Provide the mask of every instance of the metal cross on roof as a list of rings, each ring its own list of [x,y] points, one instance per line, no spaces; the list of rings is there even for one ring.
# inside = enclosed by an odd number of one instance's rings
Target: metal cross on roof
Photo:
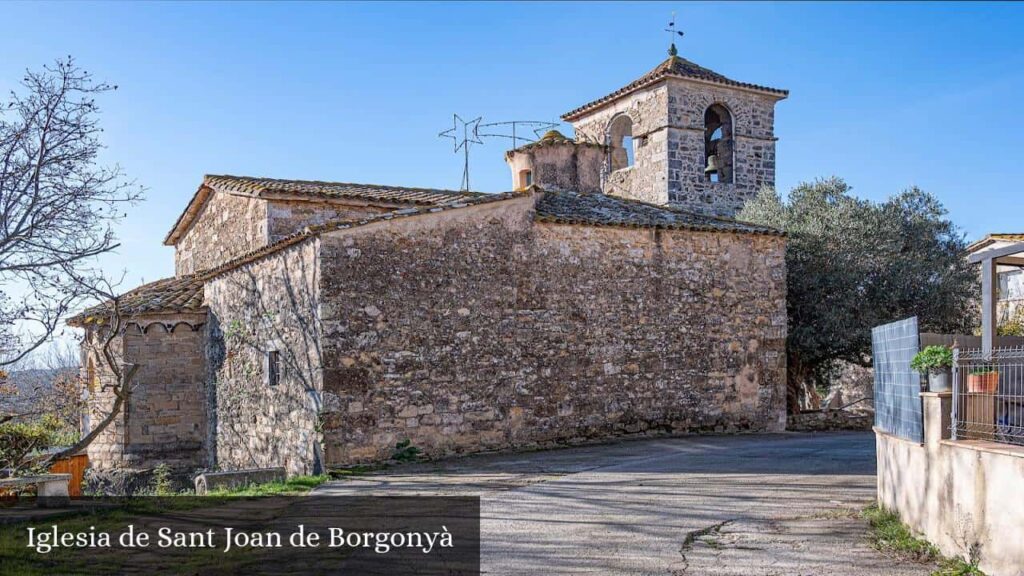
[[[668,26],[664,31],[669,33],[670,39],[670,46],[668,52],[670,56],[677,56],[677,50],[674,42],[677,34],[680,38],[686,34],[682,31],[676,30],[675,26],[676,12],[672,11],[672,18]]]
[[[458,153],[461,149],[464,154],[464,167],[462,181],[460,190],[465,191],[470,191],[469,172],[469,149],[472,144],[484,144],[477,135],[478,127],[482,117],[478,117],[472,120],[466,121],[461,118],[458,114],[453,114],[453,128],[441,132],[438,136],[452,139],[454,143],[454,152]],[[461,136],[458,134],[461,126]]]

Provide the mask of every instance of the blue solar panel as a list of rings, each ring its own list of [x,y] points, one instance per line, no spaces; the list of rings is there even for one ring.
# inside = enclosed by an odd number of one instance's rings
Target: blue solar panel
[[[921,386],[921,375],[910,368],[911,359],[918,353],[920,347],[917,317],[911,318],[876,327],[872,331],[872,340],[874,375],[875,426],[886,433],[919,442],[923,442],[923,430],[922,407],[920,396]]]

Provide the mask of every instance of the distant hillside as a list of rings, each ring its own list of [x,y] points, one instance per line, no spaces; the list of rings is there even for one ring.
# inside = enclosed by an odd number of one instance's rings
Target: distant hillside
[[[18,392],[15,396],[0,398],[0,412],[14,412],[26,409],[30,407],[34,399],[52,390],[55,378],[63,371],[68,369],[29,369],[9,372],[8,382],[12,384]]]

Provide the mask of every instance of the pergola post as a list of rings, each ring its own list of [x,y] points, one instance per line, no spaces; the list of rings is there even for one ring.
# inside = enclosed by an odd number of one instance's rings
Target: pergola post
[[[995,259],[990,257],[981,261],[982,273],[982,353],[987,357],[991,354],[994,346],[997,325],[996,306],[998,297],[997,265]]]
[[[999,286],[997,269],[999,265],[1024,268],[1024,259],[1019,255],[1024,254],[1024,242],[972,254],[968,257],[968,261],[973,264],[981,264],[982,296],[982,351],[986,357],[990,357],[995,345],[997,325],[997,307]]]

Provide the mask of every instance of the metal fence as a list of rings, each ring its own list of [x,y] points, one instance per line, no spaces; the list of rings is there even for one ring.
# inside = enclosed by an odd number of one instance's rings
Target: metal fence
[[[875,426],[886,433],[919,442],[923,442],[923,421],[921,397],[921,375],[910,368],[910,362],[919,350],[920,345],[917,318],[914,317],[877,327],[872,330],[874,380]]]
[[[1011,444],[1024,445],[1024,346],[993,348],[991,355],[986,355],[980,348],[954,349],[952,439],[971,440],[987,440]]]

